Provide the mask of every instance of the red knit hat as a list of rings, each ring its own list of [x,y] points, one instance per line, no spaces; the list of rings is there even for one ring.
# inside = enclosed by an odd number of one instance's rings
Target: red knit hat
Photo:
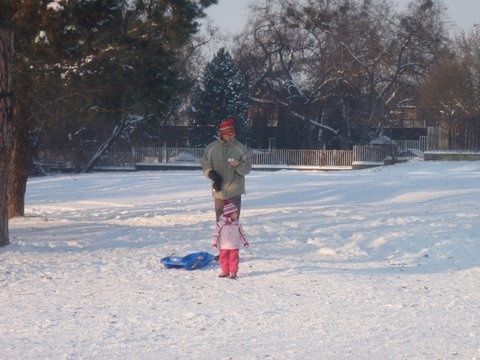
[[[235,134],[235,130],[233,126],[234,120],[233,118],[228,118],[219,125],[220,136],[226,135]]]
[[[223,215],[228,217],[233,214],[233,213],[238,212],[238,208],[234,204],[227,200],[228,201],[224,201],[223,214]]]

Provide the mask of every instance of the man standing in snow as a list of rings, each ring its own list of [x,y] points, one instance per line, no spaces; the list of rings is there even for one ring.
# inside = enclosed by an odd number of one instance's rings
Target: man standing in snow
[[[235,139],[234,118],[228,118],[219,125],[219,138],[211,143],[206,147],[202,163],[203,174],[212,181],[212,194],[214,197],[214,205],[216,216],[216,221],[218,222],[223,211],[224,200],[228,200],[236,206],[240,215],[241,203],[241,195],[245,193],[245,175],[249,173],[251,169],[251,159],[249,151],[245,146]]]

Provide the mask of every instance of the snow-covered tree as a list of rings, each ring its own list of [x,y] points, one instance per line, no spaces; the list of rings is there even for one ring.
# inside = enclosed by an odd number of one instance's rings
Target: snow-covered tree
[[[84,144],[97,152],[93,159],[86,159],[80,166],[91,167],[103,152],[118,138],[129,132],[139,119],[157,121],[169,111],[171,102],[177,98],[178,94],[188,89],[189,79],[184,77],[178,65],[177,56],[182,48],[199,28],[198,19],[204,16],[203,10],[218,0],[185,1],[169,0],[80,0],[76,1],[58,0],[0,1],[0,25],[11,24],[15,39],[15,60],[13,90],[15,101],[12,161],[12,168],[9,189],[10,216],[22,216],[27,174],[28,135],[38,132],[43,139],[47,138],[45,130],[60,129],[52,139],[64,141],[58,152],[69,150],[70,133],[92,134]],[[96,150],[94,144],[100,144]]]
[[[136,0],[121,8],[121,15],[115,14],[115,21],[109,26],[109,32],[91,40],[99,50],[83,58],[79,68],[68,73],[69,86],[77,89],[76,93],[84,93],[87,88],[93,96],[89,96],[87,116],[94,120],[93,126],[99,122],[111,125],[99,130],[97,142],[101,145],[94,149],[95,153],[94,158],[84,164],[84,171],[88,171],[117,138],[128,137],[129,133],[142,121],[158,126],[166,117],[177,98],[191,87],[192,82],[181,70],[177,60],[182,48],[198,29],[198,24],[195,20],[203,15],[203,5],[212,1],[162,1]]]
[[[235,120],[235,127],[238,141],[245,142],[248,136],[247,107],[248,107],[246,82],[243,76],[237,68],[231,56],[225,48],[221,48],[215,55],[211,62],[207,64],[201,80],[194,89],[192,97],[189,126],[189,141],[191,146],[200,147],[206,146],[216,136],[219,123],[232,116]]]

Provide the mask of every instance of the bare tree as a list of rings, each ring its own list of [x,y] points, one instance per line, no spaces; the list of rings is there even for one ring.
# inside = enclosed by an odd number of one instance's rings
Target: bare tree
[[[436,127],[436,143],[431,145],[441,149],[470,150],[480,150],[480,29],[477,29],[468,36],[462,34],[457,40],[455,53],[447,57],[442,58],[431,70],[426,77],[421,89],[420,105],[423,117],[428,120],[430,125]]]
[[[372,0],[368,1],[336,0],[275,1],[271,0],[256,5],[252,11],[253,16],[248,28],[237,40],[235,58],[249,79],[252,100],[258,102],[270,101],[282,105],[292,118],[308,123],[314,135],[325,145],[330,137],[342,146],[349,146],[352,140],[361,141],[373,127],[380,133],[393,112],[406,101],[411,91],[410,87],[416,85],[425,71],[435,60],[435,56],[445,44],[445,32],[442,23],[442,9],[437,2],[422,0],[413,3],[406,14],[396,14],[390,0]]]

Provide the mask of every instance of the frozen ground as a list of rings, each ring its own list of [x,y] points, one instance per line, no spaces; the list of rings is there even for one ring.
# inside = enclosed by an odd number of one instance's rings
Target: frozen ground
[[[363,170],[334,172],[300,171],[253,172],[247,176],[247,194],[243,199],[242,221],[252,247],[242,251],[238,280],[218,279],[218,263],[196,271],[165,269],[159,259],[170,254],[182,255],[209,250],[214,217],[208,182],[199,171],[100,173],[81,175],[61,175],[29,179],[26,200],[26,217],[10,220],[11,244],[0,249],[0,359],[369,359],[480,359],[480,243],[479,238],[480,162],[418,162]]]

